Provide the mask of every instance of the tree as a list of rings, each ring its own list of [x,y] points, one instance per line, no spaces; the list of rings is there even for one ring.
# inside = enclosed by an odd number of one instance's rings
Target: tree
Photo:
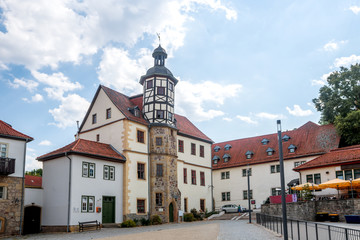
[[[312,100],[317,110],[321,112],[320,124],[334,123],[337,116],[345,118],[349,112],[355,111],[360,109],[360,64],[355,64],[350,67],[350,69],[344,67],[340,67],[340,71],[336,71],[330,74],[327,80],[328,85],[321,87],[319,93],[319,97]]]
[[[42,170],[40,167],[39,169],[35,169],[31,171],[26,171],[25,174],[26,175],[38,176],[42,176]]]
[[[360,110],[356,110],[358,111],[353,111],[347,114],[346,118],[341,116],[336,117],[335,121],[335,125],[338,132],[344,141],[346,145],[353,145],[360,144]]]

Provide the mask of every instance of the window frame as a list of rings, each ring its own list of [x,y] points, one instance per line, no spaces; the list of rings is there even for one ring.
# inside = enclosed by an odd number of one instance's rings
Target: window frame
[[[156,177],[163,177],[163,164],[156,164]]]
[[[163,206],[163,194],[160,192],[156,192],[155,195],[155,204],[158,208],[159,207]]]
[[[96,173],[96,165],[95,163],[83,161],[82,164],[82,177],[91,178],[95,178],[96,176],[95,171]],[[91,170],[90,168],[93,167],[93,173],[92,175],[90,174]],[[84,170],[84,168],[86,165],[86,174]]]
[[[7,198],[7,186],[0,186],[0,189],[2,189],[2,191],[0,191],[1,192],[0,199],[1,200],[6,200]]]
[[[162,146],[163,145],[162,142],[162,137],[156,137],[155,140],[156,146]]]
[[[142,162],[137,162],[137,179],[140,180],[146,180],[146,163]],[[141,166],[142,164],[143,168],[144,169],[140,169],[139,166]]]
[[[184,141],[182,140],[178,140],[178,152],[180,152],[184,153]]]
[[[231,193],[229,192],[223,192],[222,191],[221,196],[222,201],[231,201]]]
[[[196,180],[196,170],[191,170],[191,184],[193,185],[197,185]]]
[[[205,212],[206,208],[206,200],[204,199],[200,199],[200,210],[203,212]]]
[[[191,143],[191,155],[196,155],[196,144],[195,143]]]
[[[271,188],[271,196],[276,196],[281,195],[281,190],[276,190],[281,188],[279,187],[274,187],[276,188]]]
[[[115,181],[115,166],[105,165],[103,167],[103,178],[104,180],[108,180]],[[107,167],[107,176],[105,175],[106,169]],[[114,174],[111,174],[112,173]]]
[[[97,122],[97,114],[95,113],[96,114],[92,114],[92,124],[96,124]]]
[[[249,169],[249,176],[252,176],[252,169],[251,168],[246,168],[248,169],[242,169],[242,177],[247,177],[247,170]]]
[[[106,119],[110,119],[111,117],[111,108],[107,108],[106,111]]]
[[[81,213],[94,213],[95,211],[95,196],[83,195],[81,197]],[[84,210],[84,204],[83,206],[84,200],[83,202],[84,198],[86,200],[85,205],[86,203],[85,208]],[[91,205],[90,204],[90,200],[92,200],[92,205]],[[91,209],[90,210],[90,205],[91,207]]]
[[[137,214],[146,214],[146,199],[138,198],[137,199],[137,203],[136,207],[137,211]],[[139,207],[141,207],[142,207],[143,211],[139,211]],[[139,206],[139,202],[144,202],[142,203],[144,204]]]
[[[205,150],[204,152],[204,146],[202,145],[200,145],[200,157],[204,157],[202,158],[206,157],[204,155]]]
[[[247,194],[248,190],[243,190],[243,198],[244,200],[248,200],[248,192]],[[250,198],[250,200],[253,199],[253,195],[252,188],[249,192]]]
[[[169,90],[172,91],[174,90],[174,84],[173,83],[169,81]]]
[[[271,165],[270,168],[270,173],[272,174],[276,173],[280,173],[280,164],[275,164],[277,165]]]
[[[200,186],[205,186],[205,172],[201,171],[200,172]]]
[[[230,171],[224,171],[226,172],[221,172],[221,180],[230,179]]]
[[[153,79],[149,80],[147,80],[146,83],[146,89],[147,89],[153,88]]]
[[[137,129],[137,142],[140,143],[145,143],[145,131],[143,131],[139,129]]]
[[[185,184],[189,183],[187,181],[187,168],[183,168],[183,180],[184,184]]]
[[[164,119],[165,111],[163,110],[156,110],[156,119]]]
[[[8,143],[4,143],[0,142],[0,157],[6,158],[8,155],[9,144]],[[3,151],[3,147],[1,146],[5,146],[5,151]]]
[[[166,94],[165,95],[166,91],[165,87],[159,86],[157,88],[157,95],[165,96]]]

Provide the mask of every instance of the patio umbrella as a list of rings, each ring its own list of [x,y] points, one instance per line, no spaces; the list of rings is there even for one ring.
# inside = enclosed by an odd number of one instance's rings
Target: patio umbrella
[[[336,179],[331,180],[323,183],[321,184],[319,184],[319,188],[322,189],[330,188],[334,188],[339,190],[340,189],[345,189],[350,187],[350,181],[346,180],[344,180],[336,178]]]
[[[359,178],[352,180],[352,182],[353,188],[357,188],[360,187],[360,178]]]
[[[317,184],[310,183],[306,182],[308,183],[305,183],[295,186],[290,189],[295,190],[299,190],[297,191],[304,190],[306,188],[308,188],[310,190],[319,190],[319,188]]]

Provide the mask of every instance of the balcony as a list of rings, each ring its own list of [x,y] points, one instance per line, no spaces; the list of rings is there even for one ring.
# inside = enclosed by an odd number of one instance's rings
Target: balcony
[[[0,160],[0,175],[6,175],[13,174],[15,171],[15,159],[13,158],[5,158],[1,157]]]

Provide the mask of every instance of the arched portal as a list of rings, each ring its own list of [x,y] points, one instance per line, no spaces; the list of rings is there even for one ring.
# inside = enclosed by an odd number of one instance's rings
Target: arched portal
[[[24,227],[23,234],[27,234],[38,233],[40,232],[40,221],[41,211],[41,207],[35,206],[29,206],[24,208]]]

